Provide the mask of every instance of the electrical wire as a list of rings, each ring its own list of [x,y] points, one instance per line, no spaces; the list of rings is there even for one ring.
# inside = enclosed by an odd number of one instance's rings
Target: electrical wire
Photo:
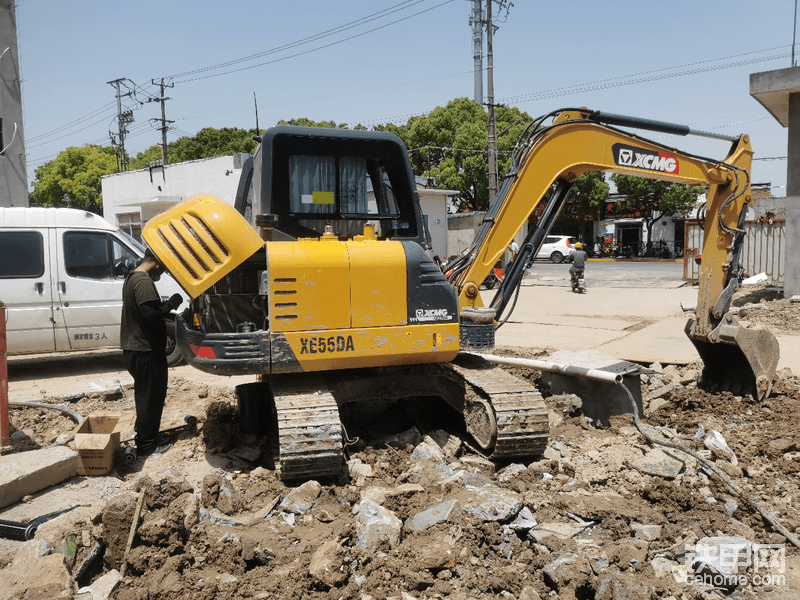
[[[628,75],[614,77],[581,84],[571,85],[544,91],[506,97],[500,100],[504,103],[516,103],[554,97],[564,96],[586,91],[594,91],[638,83],[654,81],[722,69],[785,58],[787,54],[781,54],[749,59],[721,65],[713,65],[697,69],[691,69],[673,73],[666,72],[730,59],[782,49],[788,46],[780,46],[772,48],[718,58],[705,60]],[[645,76],[659,73],[663,74],[650,77]],[[633,81],[625,81],[631,78],[639,78]]]
[[[231,66],[266,56],[324,38],[375,20],[384,16],[403,10],[428,0],[405,0],[405,1],[372,14],[311,36],[268,50],[215,65],[183,72],[169,76],[168,79],[175,79]]]
[[[385,24],[321,46],[279,58],[261,63],[227,71],[180,81],[175,82],[184,83],[202,80],[247,70],[280,62],[329,48],[380,30],[429,12],[454,1],[455,0],[445,0],[442,2],[432,7]]]

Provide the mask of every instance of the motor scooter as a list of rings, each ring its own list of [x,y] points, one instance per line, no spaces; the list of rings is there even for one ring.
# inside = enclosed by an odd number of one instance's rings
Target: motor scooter
[[[580,269],[582,270],[577,270],[571,273],[571,278],[570,276],[572,291],[574,293],[585,293],[586,291],[585,279],[584,274],[584,270]]]

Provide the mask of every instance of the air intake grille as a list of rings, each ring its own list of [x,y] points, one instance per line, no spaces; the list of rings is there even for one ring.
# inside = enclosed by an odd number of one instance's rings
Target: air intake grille
[[[182,214],[180,218],[172,219],[167,223],[161,224],[158,228],[158,234],[174,258],[180,262],[190,276],[197,280],[201,279],[207,274],[212,272],[225,263],[229,253],[227,249],[202,220],[191,214]]]

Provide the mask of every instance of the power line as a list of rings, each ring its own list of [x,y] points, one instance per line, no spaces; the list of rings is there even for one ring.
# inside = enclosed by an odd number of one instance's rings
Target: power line
[[[508,97],[503,99],[503,103],[512,103],[516,104],[533,101],[558,97],[631,85],[651,82],[689,75],[742,66],[784,58],[789,54],[782,54],[756,58],[700,68],[686,70],[673,73],[664,73],[660,75],[646,77],[644,76],[657,71],[650,71],[638,74],[593,82],[581,85],[571,86],[540,92],[536,92]],[[691,63],[671,68],[678,69],[702,63]],[[621,80],[634,77],[638,79]],[[670,69],[660,69],[659,71],[665,71]]]
[[[311,42],[342,32],[411,7],[430,0],[405,0],[405,1],[378,12],[315,35],[260,53],[213,66],[177,74],[164,79],[170,79],[221,68],[246,61]],[[367,34],[414,17],[449,3],[455,0],[448,0],[435,6],[362,33],[350,37],[331,44],[286,57],[260,65],[255,65],[232,71],[220,73],[204,77],[181,81],[180,83],[213,77],[277,62],[326,48]],[[73,125],[84,121],[101,111],[106,110],[114,106],[114,101],[87,115],[50,131],[29,139],[28,142],[39,140],[69,128]],[[133,99],[141,105],[145,103],[137,98],[136,91],[150,97],[153,86],[143,87],[128,79],[129,83],[121,82],[130,92]],[[82,128],[72,133],[86,129]],[[126,104],[125,109],[131,108]],[[56,141],[52,139],[47,141]]]
[[[47,132],[27,139],[28,143],[37,141],[41,139],[62,131],[70,127],[81,123],[91,118],[96,116],[100,113],[112,109],[115,104],[115,100],[91,112],[86,115]]]
[[[456,0],[446,0],[432,7],[374,28],[368,30],[321,46],[269,61],[223,72],[190,79],[185,79],[177,83],[186,83],[220,76],[247,70],[280,62],[329,48],[391,26],[436,9],[447,4],[451,3]]]
[[[239,58],[215,65],[196,69],[169,76],[169,80],[227,67],[256,59],[321,39],[378,19],[421,3],[428,0],[405,0],[405,1],[373,14],[305,38],[268,50],[245,57]]]

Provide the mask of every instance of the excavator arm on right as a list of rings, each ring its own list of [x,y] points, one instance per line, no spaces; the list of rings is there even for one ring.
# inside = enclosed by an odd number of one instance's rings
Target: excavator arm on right
[[[769,394],[779,358],[777,339],[768,330],[744,328],[729,311],[733,294],[739,289],[744,271],[741,262],[747,204],[751,201],[750,172],[753,154],[747,135],[735,137],[695,131],[685,126],[594,111],[581,108],[558,111],[545,116],[530,128],[528,136],[518,145],[513,164],[471,247],[455,261],[450,279],[458,292],[460,309],[482,306],[478,286],[510,243],[521,225],[544,200],[548,188],[555,190],[542,213],[537,225],[531,229],[521,251],[526,260],[516,261],[490,306],[498,321],[514,293],[515,281],[521,280],[524,263],[530,262],[565,203],[572,185],[579,175],[593,171],[617,173],[707,187],[707,200],[701,220],[705,231],[696,315],[684,329],[705,363],[700,385],[711,390],[727,390],[740,395],[752,394],[760,399]],[[732,141],[729,152],[722,161],[687,154],[622,130],[615,126],[621,126],[682,135],[692,134]],[[551,125],[542,125],[546,117],[552,117]]]

